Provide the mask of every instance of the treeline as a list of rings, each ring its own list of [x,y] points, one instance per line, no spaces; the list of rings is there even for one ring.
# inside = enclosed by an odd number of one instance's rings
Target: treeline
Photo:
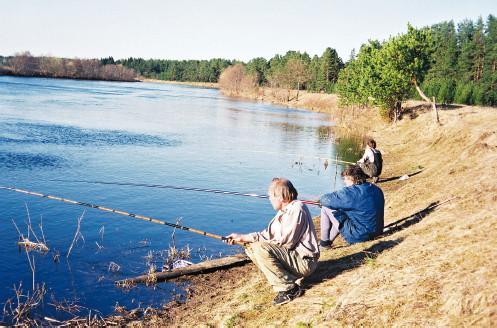
[[[440,23],[428,28],[416,29],[408,25],[407,33],[392,37],[385,42],[371,41],[361,47],[357,57],[350,61],[340,74],[337,86],[341,101],[347,105],[378,105],[385,116],[395,119],[401,111],[401,102],[415,95],[432,103],[453,103],[497,106],[497,19],[490,14],[485,25],[481,17],[476,23],[470,20],[465,20],[456,27],[452,21]]]
[[[100,59],[103,64],[121,64],[126,67],[133,69],[142,76],[148,78],[172,81],[193,82],[217,82],[222,71],[227,67],[233,64],[233,61],[218,58],[209,60],[170,60],[150,59],[146,60],[141,58],[131,58],[114,61],[112,57]]]
[[[342,59],[339,57],[335,49],[330,48],[326,48],[321,57],[316,55],[311,58],[306,52],[302,53],[297,51],[289,51],[284,55],[277,55],[269,60],[261,57],[253,59],[246,64],[239,62],[229,67],[221,74],[219,82],[222,90],[226,93],[232,95],[238,95],[249,92],[250,93],[257,92],[257,87],[262,86],[285,89],[287,90],[286,97],[287,102],[291,99],[289,90],[296,89],[297,93],[294,98],[298,101],[299,90],[306,90],[314,92],[325,92],[329,93],[333,92],[340,72],[344,66]]]
[[[334,91],[334,86],[338,78],[339,72],[344,66],[343,60],[338,55],[335,49],[327,47],[321,56],[316,55],[311,58],[306,52],[302,53],[297,51],[289,51],[284,55],[277,55],[269,60],[261,57],[250,60],[246,65],[246,72],[255,76],[258,85],[284,88],[303,89],[316,92],[326,92],[330,93]]]
[[[76,79],[95,80],[122,81],[136,81],[137,75],[134,70],[119,64],[102,64],[100,59],[72,59],[52,57],[38,57],[32,56],[28,51],[11,57],[0,57],[0,65],[1,73],[22,76],[29,76]]]
[[[422,84],[423,88],[427,95],[436,97],[437,101],[448,103],[454,103],[497,106],[497,21],[495,16],[489,15],[485,23],[480,17],[476,22],[467,19],[456,26],[452,20],[431,26],[432,43],[430,67]]]
[[[335,49],[327,48],[321,56],[309,56],[306,52],[289,51],[284,55],[276,55],[269,60],[259,57],[251,60],[246,64],[240,61],[223,59],[199,60],[169,60],[130,58],[116,61],[111,57],[101,59],[102,64],[121,64],[127,67],[132,68],[144,77],[164,80],[198,82],[218,82],[222,72],[229,66],[241,64],[245,67],[246,73],[251,75],[259,86],[266,86],[309,90],[316,91],[332,92],[340,71],[344,65],[342,60],[338,55]]]

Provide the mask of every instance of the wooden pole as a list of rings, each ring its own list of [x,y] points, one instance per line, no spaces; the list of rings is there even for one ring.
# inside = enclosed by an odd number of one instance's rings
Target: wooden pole
[[[438,110],[436,104],[435,98],[433,95],[432,100],[433,98],[432,106],[435,118],[435,122],[438,124],[440,124],[439,116],[438,114]]]

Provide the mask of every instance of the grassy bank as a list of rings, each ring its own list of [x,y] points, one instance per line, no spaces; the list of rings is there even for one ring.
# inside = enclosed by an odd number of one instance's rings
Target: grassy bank
[[[226,95],[241,98],[255,100],[282,105],[294,108],[305,109],[313,111],[335,114],[339,111],[338,104],[338,98],[336,94],[319,93],[315,93],[304,91],[291,90],[265,87],[259,87],[251,90],[243,90],[235,94],[233,94],[225,90],[220,90]]]
[[[340,241],[335,248],[323,252],[318,270],[307,282],[305,295],[286,305],[279,307],[270,306],[273,294],[262,276],[252,264],[211,274],[188,278],[192,283],[186,292],[187,302],[173,302],[159,313],[132,324],[137,325],[212,326],[287,326],[291,327],[332,326],[490,326],[497,321],[497,264],[495,260],[497,245],[497,184],[494,179],[497,168],[497,111],[492,108],[462,107],[441,112],[442,127],[432,124],[432,115],[419,107],[397,124],[392,125],[375,121],[368,133],[375,138],[384,154],[384,182],[379,183],[386,196],[386,224],[409,217],[390,233],[372,241],[349,246]],[[404,181],[399,181],[398,177],[417,170],[423,168],[422,172]],[[429,204],[453,199],[434,209]]]

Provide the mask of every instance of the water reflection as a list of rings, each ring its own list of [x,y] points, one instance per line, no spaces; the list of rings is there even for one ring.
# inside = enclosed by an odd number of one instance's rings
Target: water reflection
[[[363,149],[363,137],[358,135],[349,135],[345,136],[336,138],[336,143],[335,145],[337,154],[340,159],[351,162],[355,162],[362,157]]]

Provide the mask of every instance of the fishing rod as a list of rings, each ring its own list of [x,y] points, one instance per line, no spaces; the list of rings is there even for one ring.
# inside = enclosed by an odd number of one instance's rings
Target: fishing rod
[[[13,187],[0,186],[0,189],[8,190],[16,192],[48,199],[55,200],[75,205],[78,205],[92,208],[107,212],[110,212],[129,217],[146,221],[153,223],[160,224],[187,231],[199,234],[224,241],[227,241],[229,238],[204,231],[201,230],[172,223],[154,218],[137,214],[127,212],[98,205],[64,198],[51,195],[43,194],[36,192],[20,189]],[[235,242],[233,243],[243,246],[246,244],[239,242]]]
[[[123,182],[96,181],[82,180],[52,179],[48,181],[66,182],[75,183],[100,184],[108,185],[131,186],[145,187],[152,188],[169,189],[182,190],[204,192],[216,193],[226,195],[235,195],[239,196],[252,197],[264,199],[268,199],[270,197],[268,195],[264,195],[252,193],[246,193],[216,189],[199,188],[193,187],[176,186],[172,185],[150,184],[139,183]],[[316,201],[306,200],[299,200],[303,203],[311,205],[315,205],[320,206],[320,203]]]

